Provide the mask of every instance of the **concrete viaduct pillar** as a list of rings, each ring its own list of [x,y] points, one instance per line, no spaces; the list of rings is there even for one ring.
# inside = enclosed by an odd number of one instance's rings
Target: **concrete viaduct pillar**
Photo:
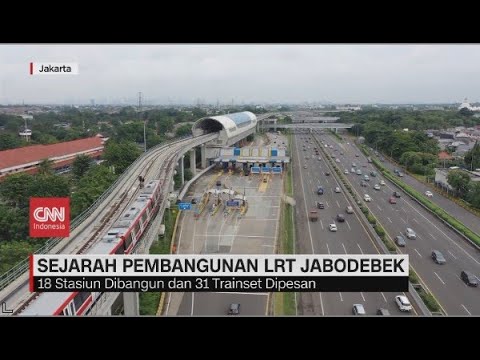
[[[190,169],[193,177],[195,176],[196,172],[196,152],[195,148],[192,148],[190,151]]]
[[[202,144],[201,147],[201,165],[202,169],[205,169],[207,167],[206,156],[206,148],[205,144]]]
[[[183,154],[180,160],[180,164],[181,180],[181,185],[183,186],[185,181],[184,172],[184,160],[185,156]]]
[[[125,316],[139,316],[139,302],[138,293],[136,292],[124,292],[123,295],[124,308],[124,312]]]

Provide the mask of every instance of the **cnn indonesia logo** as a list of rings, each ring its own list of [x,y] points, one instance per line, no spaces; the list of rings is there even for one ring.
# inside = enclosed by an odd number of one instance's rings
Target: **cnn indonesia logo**
[[[70,228],[70,206],[69,197],[64,198],[30,198],[30,237],[68,237]]]

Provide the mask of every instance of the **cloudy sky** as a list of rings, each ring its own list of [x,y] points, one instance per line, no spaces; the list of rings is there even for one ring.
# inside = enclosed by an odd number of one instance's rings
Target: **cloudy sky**
[[[480,101],[480,45],[240,45],[134,45],[4,45],[0,46],[0,103],[33,103],[82,104],[94,99],[96,103],[122,103],[134,102],[139,91],[143,93],[146,104],[205,103],[239,103],[318,102],[347,103],[457,103],[467,96],[471,102]],[[78,62],[80,75],[56,76],[29,76],[28,69],[30,62]]]

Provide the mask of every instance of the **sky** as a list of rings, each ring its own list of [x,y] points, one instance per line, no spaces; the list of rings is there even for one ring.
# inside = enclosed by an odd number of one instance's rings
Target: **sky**
[[[0,104],[89,104],[92,98],[96,104],[135,103],[139,92],[143,92],[144,104],[181,104],[212,103],[229,104],[306,103],[364,104],[373,103],[459,103],[467,96],[470,102],[480,101],[480,45],[436,45],[298,44],[271,45],[267,44],[115,44],[40,44],[30,45],[0,44]],[[29,62],[77,62],[79,69],[79,75],[47,76],[29,76]]]

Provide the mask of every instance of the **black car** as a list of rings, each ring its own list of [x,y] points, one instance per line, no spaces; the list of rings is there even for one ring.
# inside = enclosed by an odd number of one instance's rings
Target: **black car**
[[[193,204],[197,204],[197,199],[196,198],[192,198],[191,203]]]
[[[330,172],[326,171],[328,172],[325,172],[325,176],[330,176]]]
[[[467,271],[462,271],[461,274],[461,278],[468,286],[477,287],[478,285],[478,280],[471,272]]]
[[[240,304],[238,303],[231,303],[228,312],[229,315],[239,315],[240,313]]]
[[[219,180],[216,181],[216,186],[221,186],[221,181]]]
[[[401,197],[400,192],[395,191],[394,193],[393,191],[393,196],[397,198],[400,198]]]
[[[317,202],[317,208],[320,209],[324,209],[324,203],[321,202]]]
[[[378,309],[376,313],[377,315],[386,316],[390,316],[390,313],[388,309],[387,309],[382,308]]]
[[[396,236],[395,239],[395,243],[400,247],[404,247],[406,246],[406,242],[404,238],[402,237],[404,236]]]
[[[337,214],[337,218],[336,218],[338,222],[344,222],[345,220],[345,218],[343,214]]]

